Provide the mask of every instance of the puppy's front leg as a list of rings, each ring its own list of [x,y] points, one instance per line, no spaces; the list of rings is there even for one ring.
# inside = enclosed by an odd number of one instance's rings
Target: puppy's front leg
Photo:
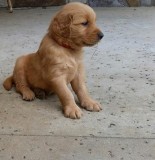
[[[87,90],[84,79],[84,71],[82,65],[80,65],[79,68],[79,70],[75,77],[71,83],[73,89],[75,93],[76,93],[79,100],[81,104],[81,106],[87,110],[92,111],[100,111],[101,109],[101,105],[97,102],[93,100],[92,100],[87,91]]]
[[[66,117],[74,119],[75,119],[79,118],[78,119],[82,116],[82,112],[80,108],[76,105],[74,98],[66,83],[64,82],[61,81],[63,80],[57,80],[57,81],[53,83],[52,89],[54,89],[54,91],[58,96],[62,104],[64,113]]]

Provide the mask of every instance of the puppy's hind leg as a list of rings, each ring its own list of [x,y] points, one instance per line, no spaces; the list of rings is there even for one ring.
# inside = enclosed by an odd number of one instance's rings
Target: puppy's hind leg
[[[16,87],[16,91],[22,94],[23,100],[31,101],[32,100],[35,98],[35,94],[34,93],[30,88],[27,82],[25,74],[24,65],[23,67],[22,63],[24,59],[21,58],[17,60],[16,66],[14,72],[14,80]]]
[[[15,79],[16,91],[22,94],[23,100],[31,101],[32,100],[36,97],[35,96],[34,92],[30,89],[28,85],[23,71],[18,71],[15,75]]]

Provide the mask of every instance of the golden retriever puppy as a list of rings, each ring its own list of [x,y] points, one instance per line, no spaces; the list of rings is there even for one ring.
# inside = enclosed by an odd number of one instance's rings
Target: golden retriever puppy
[[[37,89],[43,90],[47,92],[53,92],[57,94],[62,104],[63,109],[65,116],[74,119],[82,117],[82,112],[75,102],[74,98],[70,90],[67,85],[70,83],[79,100],[81,106],[87,110],[92,111],[100,111],[101,109],[100,104],[90,98],[85,85],[84,75],[83,60],[83,53],[82,48],[85,46],[92,46],[99,42],[102,38],[103,34],[97,27],[95,23],[96,19],[96,15],[92,8],[84,4],[76,2],[74,2],[66,5],[56,14],[52,21],[50,25],[47,33],[43,39],[37,52],[22,56],[17,59],[14,70],[13,75],[9,77],[5,80],[3,85],[6,90],[10,90],[13,84],[15,85],[16,91],[20,93],[24,100],[30,101],[34,99],[35,95],[34,91]]]

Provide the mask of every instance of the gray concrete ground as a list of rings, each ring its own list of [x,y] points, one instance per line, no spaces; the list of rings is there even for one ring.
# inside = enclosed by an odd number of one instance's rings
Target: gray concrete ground
[[[101,102],[104,110],[98,113],[92,113],[84,110],[84,116],[79,120],[73,120],[65,118],[62,114],[59,99],[55,96],[51,96],[44,100],[35,99],[33,102],[26,102],[22,100],[20,95],[15,93],[14,89],[8,92],[3,89],[2,84],[4,79],[12,72],[15,61],[18,56],[35,51],[36,51],[42,38],[45,33],[51,18],[58,9],[57,7],[43,9],[15,10],[13,14],[9,14],[6,10],[0,10],[0,107],[0,160],[12,160],[10,159],[20,160],[24,159],[31,160],[123,160],[155,160],[155,44],[155,17],[155,8],[98,8],[96,11],[98,18],[97,23],[103,31],[105,35],[104,39],[96,46],[85,49],[85,62],[87,77],[87,83],[91,96]]]

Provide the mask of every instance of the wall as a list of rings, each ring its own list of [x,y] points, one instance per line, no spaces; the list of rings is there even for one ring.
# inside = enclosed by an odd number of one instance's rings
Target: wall
[[[5,7],[7,3],[6,4],[6,0],[0,0],[0,7]]]
[[[140,5],[144,6],[148,6],[155,5],[155,0],[66,0],[66,2],[70,2],[77,1],[85,3],[88,2],[93,6],[97,5],[97,3],[102,2],[103,5],[106,6],[124,6],[122,5],[126,6],[127,4],[127,2],[132,1],[140,1]],[[6,0],[0,0],[0,7],[6,7],[7,5]],[[94,1],[96,3],[91,3]]]
[[[99,6],[103,5],[104,6],[149,6],[154,5],[155,7],[155,0],[66,0],[72,2],[77,1],[86,3],[87,2],[92,6]]]

